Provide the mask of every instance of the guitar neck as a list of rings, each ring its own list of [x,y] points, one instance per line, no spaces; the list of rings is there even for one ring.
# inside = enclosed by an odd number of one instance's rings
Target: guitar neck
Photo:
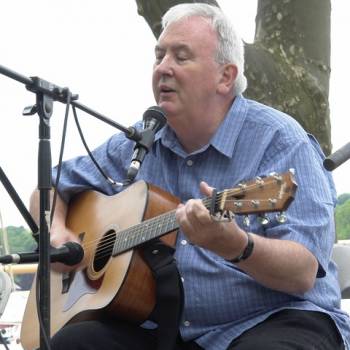
[[[176,220],[175,214],[176,210],[173,210],[153,218],[149,219],[129,228],[126,229],[118,233],[115,240],[112,256],[116,256],[124,252],[132,249],[151,240],[162,236],[172,231],[177,230],[179,226]],[[208,210],[210,208],[211,198],[208,197],[202,200],[202,202]],[[221,197],[223,192],[218,193],[219,198]]]
[[[113,256],[115,256],[132,249],[155,238],[161,237],[166,234],[179,228],[175,215],[175,210],[173,210],[161,215],[154,218],[149,219],[129,228],[122,231],[117,234],[114,245],[113,252]]]
[[[214,203],[211,197],[204,198],[202,202],[207,209],[214,213],[222,214],[228,212],[239,215],[259,214],[269,212],[285,211],[293,200],[297,185],[294,180],[292,171],[281,175],[273,174],[268,177],[260,178],[260,177],[245,183],[241,183],[235,188],[226,190],[213,194],[214,198]],[[119,232],[116,236],[112,254],[114,256],[134,248],[153,239],[164,235],[179,228],[175,215],[176,209],[155,217]]]

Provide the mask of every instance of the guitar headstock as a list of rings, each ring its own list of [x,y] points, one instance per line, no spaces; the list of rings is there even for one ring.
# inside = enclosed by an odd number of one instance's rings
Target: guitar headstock
[[[281,174],[273,174],[267,177],[259,178],[243,183],[232,189],[225,190],[218,195],[216,199],[216,209],[222,212],[227,210],[240,215],[256,214],[261,213],[285,211],[293,200],[297,185],[294,179],[293,172],[291,171]]]

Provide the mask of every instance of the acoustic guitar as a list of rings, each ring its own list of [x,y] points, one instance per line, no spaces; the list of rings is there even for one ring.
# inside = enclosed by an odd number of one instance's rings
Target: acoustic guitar
[[[155,305],[155,284],[151,271],[144,261],[138,248],[153,239],[160,237],[165,243],[174,246],[176,241],[176,234],[179,227],[175,217],[175,210],[179,202],[177,198],[152,185],[140,180],[122,192],[113,196],[107,196],[95,191],[86,191],[75,197],[68,207],[67,226],[79,236],[84,250],[84,259],[75,270],[68,273],[62,273],[52,270],[50,283],[51,295],[51,335],[53,335],[68,323],[78,321],[110,317],[116,317],[140,323],[147,319]],[[269,212],[281,212],[287,209],[293,199],[297,187],[291,171],[280,175],[276,174],[237,185],[237,187],[216,193],[215,198],[206,198],[201,201],[211,211],[223,216],[228,213],[240,215],[257,214]],[[34,280],[27,303],[22,323],[21,340],[24,349],[29,350],[38,348],[40,343],[36,299],[36,281]]]

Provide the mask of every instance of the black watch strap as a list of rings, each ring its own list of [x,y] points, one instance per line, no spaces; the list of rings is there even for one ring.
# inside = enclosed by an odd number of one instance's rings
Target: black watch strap
[[[247,244],[245,248],[241,254],[234,258],[229,260],[230,262],[235,263],[241,262],[241,261],[246,259],[252,254],[254,247],[254,242],[251,234],[250,233],[245,231],[247,236],[248,240]]]

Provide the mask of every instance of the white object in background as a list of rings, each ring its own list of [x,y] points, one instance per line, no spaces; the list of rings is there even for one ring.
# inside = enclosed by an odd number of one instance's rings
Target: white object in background
[[[13,282],[9,274],[1,270],[0,271],[0,316],[2,315],[4,311],[8,301],[10,295],[14,288]]]

